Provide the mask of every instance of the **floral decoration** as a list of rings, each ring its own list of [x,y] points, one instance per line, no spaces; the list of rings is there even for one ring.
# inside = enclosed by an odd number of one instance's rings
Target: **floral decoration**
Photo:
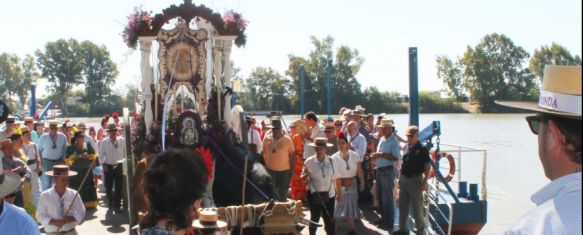
[[[150,12],[144,11],[140,8],[134,8],[134,12],[128,16],[128,22],[123,31],[122,34],[123,39],[127,46],[135,50],[137,44],[138,36],[138,32],[143,31],[150,31],[152,28],[152,23],[153,19]]]
[[[234,28],[237,30],[237,37],[235,40],[235,44],[239,47],[244,46],[246,43],[246,36],[245,31],[247,26],[249,22],[245,19],[243,18],[242,14],[236,12],[232,10],[230,10],[225,13],[223,17],[224,25],[225,29]]]

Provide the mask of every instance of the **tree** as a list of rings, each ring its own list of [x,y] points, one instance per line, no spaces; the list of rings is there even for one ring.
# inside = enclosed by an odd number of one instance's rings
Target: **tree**
[[[290,105],[288,92],[290,84],[290,81],[286,79],[280,74],[271,68],[256,67],[245,81],[245,92],[248,94],[249,108],[258,110],[260,109],[283,110],[288,110]]]
[[[22,81],[23,75],[20,59],[17,55],[13,54],[4,53],[0,55],[0,78],[2,81],[0,84],[0,94],[2,99],[6,101],[12,111],[17,109],[14,103],[13,98],[16,92],[16,87],[18,87],[20,82]]]
[[[36,83],[40,76],[36,64],[35,58],[31,54],[27,54],[22,62],[22,72],[23,72],[21,81],[15,85],[15,91],[20,100],[20,101],[23,106],[28,97],[31,85]]]
[[[475,48],[468,47],[461,61],[464,68],[464,73],[463,86],[469,93],[472,100],[479,101],[481,112],[491,112],[496,111],[499,107],[494,104],[494,100],[532,100],[536,98],[536,94],[537,83],[529,69],[522,67],[530,55],[521,47],[517,46],[505,35],[493,33],[485,36]]]
[[[535,49],[534,53],[529,63],[529,67],[533,74],[542,80],[544,68],[545,65],[577,65],[581,66],[581,59],[577,54],[573,57],[569,51],[564,47],[558,44],[553,42],[551,46],[545,45],[539,49]]]
[[[310,53],[307,58],[302,57],[291,54],[288,56],[289,60],[288,70],[284,73],[292,79],[292,87],[295,92],[296,98],[291,101],[297,106],[299,102],[300,87],[299,70],[299,66],[303,64],[305,69],[305,91],[306,111],[311,110],[322,113],[325,112],[326,103],[327,87],[326,81],[327,75],[327,66],[328,60],[334,59],[333,64],[333,110],[337,110],[342,106],[351,106],[359,104],[362,100],[362,93],[360,84],[356,79],[356,75],[359,71],[364,59],[359,56],[358,50],[343,46],[337,48],[334,54],[333,47],[334,40],[330,35],[320,40],[312,35],[311,42],[315,48]]]
[[[66,113],[65,98],[67,94],[75,85],[83,83],[83,70],[85,67],[82,48],[78,41],[74,39],[64,40],[65,39],[60,39],[55,42],[49,42],[45,45],[44,52],[40,50],[36,50],[37,62],[38,66],[42,72],[42,76],[48,79],[50,84],[49,88],[49,92],[57,98],[62,110],[65,115]]]
[[[453,98],[457,101],[463,101],[467,98],[465,92],[463,85],[462,87],[463,77],[463,69],[460,61],[453,62],[453,61],[445,56],[437,56],[436,60],[437,64],[437,77],[443,81],[447,85],[448,89],[448,95]]]
[[[96,104],[105,102],[105,98],[109,97],[112,91],[110,87],[115,81],[115,79],[118,75],[117,66],[110,58],[108,50],[105,46],[98,46],[90,41],[85,41],[81,43],[82,54],[85,66],[84,65],[83,73],[85,80],[85,90],[87,97],[92,97],[88,101],[91,111],[95,108]]]

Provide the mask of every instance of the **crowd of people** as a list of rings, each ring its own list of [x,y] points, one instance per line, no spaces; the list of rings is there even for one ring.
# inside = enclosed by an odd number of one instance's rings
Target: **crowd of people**
[[[310,211],[312,221],[317,222],[323,217],[326,234],[336,234],[336,222],[343,221],[347,224],[349,234],[356,234],[355,223],[362,219],[362,200],[369,188],[381,219],[376,223],[391,234],[409,234],[407,222],[410,211],[415,221],[416,233],[423,234],[427,227],[427,209],[424,204],[424,195],[427,190],[431,170],[429,150],[420,143],[418,126],[408,126],[404,131],[405,139],[397,134],[394,121],[385,115],[364,115],[364,108],[358,106],[352,110],[344,107],[340,112],[341,119],[325,118],[322,122],[314,112],[305,113],[302,119],[291,123],[289,131],[284,130],[283,119],[274,115],[259,129],[253,116],[246,119],[249,130],[249,149],[262,155],[264,164],[272,179],[276,200],[286,202],[289,198],[306,201]],[[25,118],[22,126],[12,118],[6,119],[6,129],[0,132],[0,168],[0,226],[2,234],[40,234],[38,223],[49,234],[77,234],[75,227],[83,220],[86,211],[97,206],[96,178],[102,168],[109,207],[117,213],[122,212],[123,185],[122,164],[126,155],[125,141],[120,130],[118,115],[113,113],[113,121],[109,123],[109,116],[103,117],[100,130],[90,129],[87,134],[85,123],[72,124],[49,121],[47,126],[29,117]],[[537,115],[526,117],[530,129],[538,137],[540,158],[545,174],[552,181],[531,197],[538,206],[512,224],[505,234],[581,234],[581,66],[547,66],[539,103],[498,102],[503,105],[534,111]],[[206,167],[196,151],[170,149],[151,158],[151,152],[140,164],[144,182],[141,186],[145,194],[146,216],[140,220],[140,233],[148,235],[167,234],[211,234],[217,228],[227,226],[216,221],[216,211],[205,211],[206,217],[214,220],[196,221],[206,186]],[[398,196],[399,230],[394,231],[395,196]],[[311,223],[308,233],[316,234],[317,226]],[[192,223],[199,226],[200,230],[193,231]]]
[[[363,106],[358,106],[353,109],[342,108],[338,119],[329,116],[322,120],[313,112],[307,112],[302,119],[290,123],[288,132],[284,130],[281,117],[272,114],[267,122],[263,121],[258,126],[255,117],[247,117],[249,149],[262,155],[266,169],[272,177],[276,200],[286,202],[288,198],[305,201],[310,209],[311,220],[316,222],[323,218],[326,234],[335,234],[335,221],[343,221],[347,224],[350,234],[355,234],[355,223],[364,218],[360,209],[374,198],[374,206],[381,218],[374,222],[382,229],[393,232],[396,196],[404,199],[398,208],[406,212],[410,207],[416,219],[417,231],[423,232],[426,225],[426,214],[423,199],[423,193],[427,188],[430,166],[429,151],[422,146],[418,140],[419,127],[411,126],[405,130],[405,138],[396,134],[394,121],[385,115],[365,114]],[[406,214],[400,218],[400,232],[406,233]],[[311,234],[316,234],[316,227],[309,228]]]
[[[23,209],[38,233],[38,224],[48,234],[77,234],[75,226],[83,220],[86,210],[97,209],[98,198],[96,185],[100,178],[104,181],[109,208],[118,213],[122,213],[121,201],[123,188],[122,183],[123,178],[121,165],[126,156],[125,141],[121,134],[118,113],[113,113],[111,117],[107,115],[102,118],[101,127],[97,132],[92,126],[89,130],[84,122],[74,123],[67,121],[60,123],[56,120],[51,120],[46,123],[38,121],[31,117],[25,117],[22,122],[17,120],[13,117],[8,117],[5,123],[5,129],[0,132],[0,144],[3,172],[8,172],[16,174],[21,182],[14,189],[6,188],[6,195],[2,195],[2,200],[14,207]]]

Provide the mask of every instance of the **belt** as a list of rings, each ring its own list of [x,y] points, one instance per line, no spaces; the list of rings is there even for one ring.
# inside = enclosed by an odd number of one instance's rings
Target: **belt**
[[[70,232],[75,231],[75,228],[65,231],[61,231],[55,232],[57,231],[53,232],[47,232],[47,234],[65,234]]]
[[[394,168],[394,166],[387,166],[383,167],[377,168],[377,170],[388,170]]]
[[[42,158],[42,160],[50,161],[53,162],[57,162],[62,161],[62,158],[54,160],[50,159]]]

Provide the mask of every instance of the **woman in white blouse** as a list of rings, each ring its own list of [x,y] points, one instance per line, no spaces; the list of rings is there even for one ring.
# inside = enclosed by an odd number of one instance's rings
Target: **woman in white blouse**
[[[309,145],[315,148],[316,154],[311,156],[305,160],[303,170],[301,175],[301,179],[304,183],[308,182],[308,187],[307,200],[309,205],[311,217],[311,221],[319,221],[321,216],[323,217],[324,221],[326,234],[331,235],[335,234],[335,226],[333,217],[336,192],[334,184],[334,181],[336,177],[333,163],[330,156],[326,155],[326,148],[333,146],[327,143],[327,138],[316,137],[313,143],[309,143]],[[310,235],[315,235],[318,228],[311,224],[309,228]]]
[[[335,180],[336,193],[336,203],[334,213],[334,218],[339,219],[345,219],[349,229],[349,234],[356,234],[354,220],[357,219],[363,218],[363,214],[358,206],[358,199],[357,184],[354,177],[358,176],[359,183],[358,185],[361,192],[364,190],[364,176],[359,161],[360,157],[357,153],[349,149],[349,144],[346,137],[343,133],[339,133],[337,141],[339,151],[337,152],[331,157],[333,162],[335,173],[337,177]]]

